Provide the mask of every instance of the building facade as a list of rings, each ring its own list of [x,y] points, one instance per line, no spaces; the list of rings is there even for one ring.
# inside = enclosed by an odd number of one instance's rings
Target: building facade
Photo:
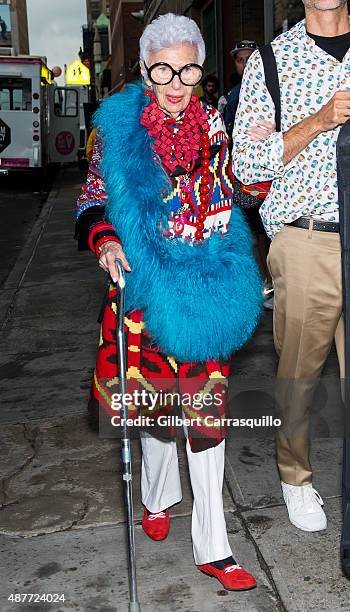
[[[304,17],[304,8],[302,2],[299,0],[275,0],[274,13],[274,24],[275,36],[281,32],[289,29]]]
[[[111,69],[112,91],[118,91],[128,82],[135,80],[138,72],[139,39],[142,33],[143,27],[143,17],[144,3],[137,0],[112,0],[110,20],[111,24],[111,38],[112,54]]]
[[[185,15],[194,19],[198,24],[205,40],[207,53],[205,72],[215,74],[219,77],[222,92],[230,89],[230,76],[234,70],[233,62],[230,53],[236,42],[245,39],[255,40],[260,45],[270,42],[274,37],[290,28],[304,17],[304,9],[302,0],[146,0],[142,6],[138,1],[132,4],[138,6],[143,8],[143,27],[159,15],[169,12]],[[119,88],[135,75],[127,69],[137,56],[137,45],[136,38],[141,36],[142,27],[135,28],[131,20],[126,20],[126,14],[130,15],[132,9],[127,6],[132,3],[119,0],[111,0],[112,56],[112,80]],[[130,45],[131,57],[128,56],[128,45]],[[129,38],[128,28],[131,28],[132,34]]]
[[[27,5],[27,0],[12,0],[12,4],[13,22],[14,23],[16,36],[14,42],[16,51],[18,48],[18,54],[29,54],[29,39],[28,28]]]
[[[29,54],[29,45],[28,24],[26,0],[0,0],[0,55],[25,55]]]
[[[86,0],[87,24],[83,26],[83,49],[80,53],[81,60],[90,68],[91,79],[90,101],[94,103],[107,95],[111,88],[111,37],[110,22],[111,0]]]
[[[86,0],[87,16],[88,24],[89,24],[97,20],[101,14],[102,14],[108,17],[110,16],[110,7],[112,0]]]

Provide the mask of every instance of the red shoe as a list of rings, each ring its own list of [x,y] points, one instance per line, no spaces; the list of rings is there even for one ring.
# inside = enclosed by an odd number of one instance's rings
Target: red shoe
[[[156,513],[150,513],[149,515],[145,507],[142,522],[142,527],[146,534],[151,538],[156,541],[164,540],[168,536],[170,528],[170,519],[168,510],[163,511]]]
[[[197,566],[199,570],[206,574],[217,578],[226,589],[231,590],[248,590],[256,587],[256,580],[252,575],[239,565],[235,564],[229,564],[222,569],[217,568],[211,564],[206,564]]]

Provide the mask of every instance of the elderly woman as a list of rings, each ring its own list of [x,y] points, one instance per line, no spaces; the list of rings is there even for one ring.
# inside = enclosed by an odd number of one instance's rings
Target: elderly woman
[[[112,416],[111,390],[118,377],[116,336],[117,282],[116,258],[120,258],[127,273],[125,332],[127,345],[127,374],[130,392],[140,387],[148,391],[177,391],[193,398],[193,403],[179,400],[181,415],[194,418],[185,426],[186,448],[193,495],[192,536],[194,560],[199,570],[217,578],[227,589],[240,590],[255,587],[256,580],[234,559],[227,535],[222,497],[225,445],[225,399],[230,355],[250,337],[257,323],[261,305],[261,281],[252,255],[250,235],[239,209],[233,206],[232,177],[224,123],[217,109],[198,101],[192,92],[202,79],[205,46],[197,24],[188,18],[167,13],[147,26],[140,40],[140,65],[144,82],[131,85],[104,101],[95,117],[97,136],[86,184],[78,201],[77,235],[81,249],[87,243],[111,278],[102,321],[101,336],[89,405],[90,417],[99,413],[99,407]],[[142,459],[141,485],[144,510],[142,528],[154,541],[166,538],[170,527],[169,508],[182,500],[174,430],[156,427],[141,431]],[[198,407],[198,392],[210,391],[215,401]],[[169,415],[172,409],[167,404],[159,406],[152,412],[156,426],[156,414]],[[146,399],[144,405],[130,408],[131,415],[150,413]]]

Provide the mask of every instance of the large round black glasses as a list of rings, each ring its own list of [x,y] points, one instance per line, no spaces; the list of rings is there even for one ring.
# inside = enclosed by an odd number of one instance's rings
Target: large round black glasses
[[[161,85],[165,85],[171,82],[176,74],[183,85],[192,86],[198,85],[203,76],[203,69],[200,65],[191,63],[187,64],[177,71],[168,64],[163,62],[158,62],[149,67],[145,66],[149,78],[154,84]]]

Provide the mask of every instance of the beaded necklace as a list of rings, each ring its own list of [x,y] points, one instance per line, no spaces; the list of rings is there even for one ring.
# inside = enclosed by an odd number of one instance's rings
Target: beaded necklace
[[[184,226],[191,213],[191,201],[190,194],[193,188],[193,184],[188,173],[192,171],[201,151],[202,151],[199,213],[196,219],[195,239],[199,241],[203,239],[204,224],[208,211],[210,199],[209,177],[210,153],[209,126],[206,113],[201,106],[196,96],[192,96],[177,130],[175,134],[172,122],[165,118],[165,113],[159,108],[154,92],[146,91],[146,95],[150,96],[150,103],[145,108],[141,117],[141,125],[147,128],[149,134],[154,140],[154,151],[161,159],[162,164],[168,174],[174,172],[178,166],[184,168],[185,173],[179,183],[181,207],[174,215],[174,233],[181,234]]]

